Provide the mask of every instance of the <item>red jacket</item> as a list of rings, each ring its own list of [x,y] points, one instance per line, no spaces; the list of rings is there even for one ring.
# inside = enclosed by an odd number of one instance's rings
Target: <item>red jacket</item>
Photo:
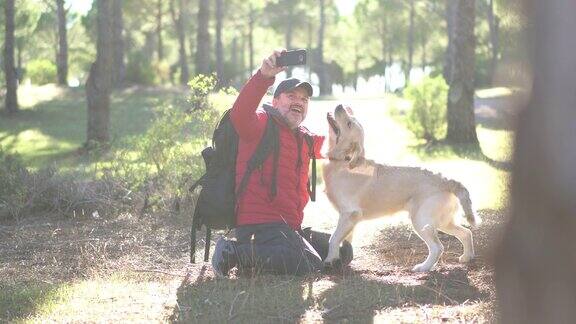
[[[315,155],[320,159],[320,150],[325,137],[311,134],[306,128],[301,126],[296,130],[292,130],[282,123],[275,120],[279,130],[280,147],[277,174],[277,193],[273,201],[269,196],[269,192],[272,175],[273,161],[271,153],[265,161],[263,167],[255,170],[251,175],[244,191],[238,199],[237,214],[237,225],[258,224],[276,222],[286,222],[292,229],[299,230],[303,219],[303,210],[309,199],[307,188],[309,165],[310,160],[308,146],[303,137],[303,133],[308,133],[313,136]],[[237,189],[244,174],[248,161],[253,154],[264,132],[268,116],[259,105],[268,88],[274,83],[274,78],[266,78],[258,71],[243,87],[233,106],[231,114],[231,120],[240,138],[239,143],[236,168],[236,183]],[[301,167],[298,167],[298,141],[300,141],[302,162]]]

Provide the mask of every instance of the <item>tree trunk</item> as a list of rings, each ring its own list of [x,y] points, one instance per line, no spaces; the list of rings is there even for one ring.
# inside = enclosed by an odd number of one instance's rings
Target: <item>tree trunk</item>
[[[164,59],[163,40],[162,32],[163,26],[163,20],[162,22],[163,14],[163,0],[157,0],[156,26],[157,44],[157,49],[158,61],[162,61]]]
[[[405,72],[405,86],[409,85],[410,81],[410,75],[413,65],[414,44],[415,22],[415,0],[410,0],[409,26],[408,41],[408,61],[407,68]]]
[[[117,88],[122,86],[125,78],[126,68],[124,61],[124,46],[123,29],[124,31],[123,23],[122,4],[122,0],[113,0],[111,16],[112,14],[112,19],[113,63],[114,68],[112,72],[113,74],[113,87]]]
[[[236,36],[232,39],[231,48],[231,63],[234,68],[233,73],[234,74],[229,77],[235,87],[236,81],[238,78],[239,71],[243,70],[241,69],[242,65],[239,61],[239,55],[241,52],[239,49],[238,43],[238,39]]]
[[[248,39],[249,55],[249,59],[250,75],[255,72],[254,71],[254,55],[253,36],[255,19],[256,19],[255,15],[255,11],[253,8],[252,4],[250,4],[249,25]]]
[[[110,138],[110,97],[113,79],[112,72],[114,62],[113,37],[113,2],[116,0],[97,0],[97,29],[98,33],[96,61],[91,66],[86,85],[86,92],[88,108],[87,141],[85,145],[88,149],[94,148],[96,143],[103,145],[108,145]]]
[[[16,69],[14,65],[14,52],[15,38],[14,34],[15,30],[15,7],[14,0],[5,0],[4,4],[5,16],[5,32],[4,55],[4,69],[6,81],[6,86],[5,109],[8,114],[13,114],[19,111],[19,107],[18,106],[17,91],[18,84],[17,79]]]
[[[288,50],[292,49],[293,24],[292,19],[288,19],[288,23],[285,34],[285,48]],[[286,72],[288,78],[292,77],[292,67],[287,67]],[[289,13],[290,17],[292,16],[292,12],[291,11]],[[290,6],[290,11],[292,8]]]
[[[200,0],[199,2],[197,36],[196,65],[196,74],[210,74],[211,70],[210,65],[210,45],[209,22],[209,12],[210,0]]]
[[[330,82],[329,82],[325,64],[323,60],[323,47],[324,33],[326,21],[325,16],[325,0],[319,0],[320,18],[320,22],[318,32],[318,58],[317,62],[318,66],[317,68],[319,81],[320,95],[330,95],[332,94]]]
[[[313,33],[313,29],[312,18],[309,17],[308,19],[308,23],[307,34],[308,34],[307,41],[307,47],[308,53],[312,53]],[[312,70],[308,64],[308,80],[312,80]]]
[[[67,80],[68,70],[68,50],[67,37],[66,16],[66,12],[64,6],[64,0],[57,0],[58,31],[58,49],[56,62],[57,64],[57,68],[58,84],[62,86],[67,86],[68,84]]]
[[[181,85],[187,85],[189,78],[189,71],[187,62],[186,45],[186,38],[184,29],[186,25],[187,5],[187,0],[178,0],[179,7],[178,16],[176,16],[173,0],[171,0],[171,7],[170,7],[178,39],[179,47],[179,54],[180,76],[179,80]]]
[[[499,52],[499,18],[495,15],[494,10],[494,0],[489,0],[487,11],[488,9],[488,19],[490,35],[491,48],[492,58],[491,56],[490,77],[491,81],[493,80],[497,65]]]
[[[448,0],[445,4],[446,8],[445,12],[446,26],[447,26],[446,30],[448,37],[448,44],[444,56],[443,77],[448,85],[450,79],[451,73],[451,63],[450,54],[453,50],[454,42],[454,33],[455,19],[457,6],[454,3],[455,0]]]
[[[574,169],[576,158],[576,135],[574,124],[576,117],[574,89],[576,82],[576,40],[573,36],[576,26],[576,13],[573,0],[540,1],[529,0],[525,2],[527,22],[536,22],[529,27],[533,76],[531,97],[526,108],[521,111],[517,129],[511,192],[511,213],[496,254],[495,280],[500,312],[500,323],[573,323],[576,318],[576,278],[573,273],[576,268],[576,250],[574,246],[574,234],[576,230],[576,179]]]
[[[216,26],[216,61],[217,85],[217,89],[221,88],[225,86],[226,82],[224,74],[224,63],[222,37],[223,20],[224,12],[224,5],[223,0],[216,0],[216,8],[215,12]]]
[[[474,112],[474,79],[475,57],[475,38],[474,34],[475,18],[475,5],[473,0],[449,0],[449,6],[454,6],[453,15],[454,28],[452,44],[449,54],[450,72],[447,114],[448,126],[446,141],[455,144],[470,144],[479,148],[479,145],[476,132]]]

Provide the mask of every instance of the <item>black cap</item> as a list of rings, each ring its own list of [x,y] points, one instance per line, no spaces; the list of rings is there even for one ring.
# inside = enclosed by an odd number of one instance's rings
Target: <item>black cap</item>
[[[309,97],[312,97],[313,93],[313,89],[310,83],[306,82],[307,81],[302,81],[296,78],[288,78],[279,83],[274,92],[274,97],[277,98],[280,94],[285,92],[290,91],[298,87],[302,86],[307,90]]]

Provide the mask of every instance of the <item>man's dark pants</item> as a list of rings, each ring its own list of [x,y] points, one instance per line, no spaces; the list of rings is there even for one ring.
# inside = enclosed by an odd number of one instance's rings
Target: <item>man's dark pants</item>
[[[235,249],[238,260],[238,267],[241,272],[253,271],[257,273],[300,275],[312,274],[322,270],[323,264],[322,260],[327,256],[329,234],[311,231],[307,229],[297,232],[284,223],[269,223],[267,224],[244,225],[236,227],[236,236]],[[340,249],[342,264],[348,264],[352,258],[352,246],[346,241]]]

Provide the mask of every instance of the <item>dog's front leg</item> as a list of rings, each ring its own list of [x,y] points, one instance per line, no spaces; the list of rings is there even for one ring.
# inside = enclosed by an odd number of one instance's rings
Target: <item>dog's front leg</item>
[[[337,226],[335,231],[332,235],[329,240],[329,249],[328,254],[324,262],[327,265],[331,265],[335,262],[340,258],[339,252],[341,243],[353,230],[358,221],[361,219],[362,211],[354,211],[352,212],[344,212],[340,213],[340,215]]]

